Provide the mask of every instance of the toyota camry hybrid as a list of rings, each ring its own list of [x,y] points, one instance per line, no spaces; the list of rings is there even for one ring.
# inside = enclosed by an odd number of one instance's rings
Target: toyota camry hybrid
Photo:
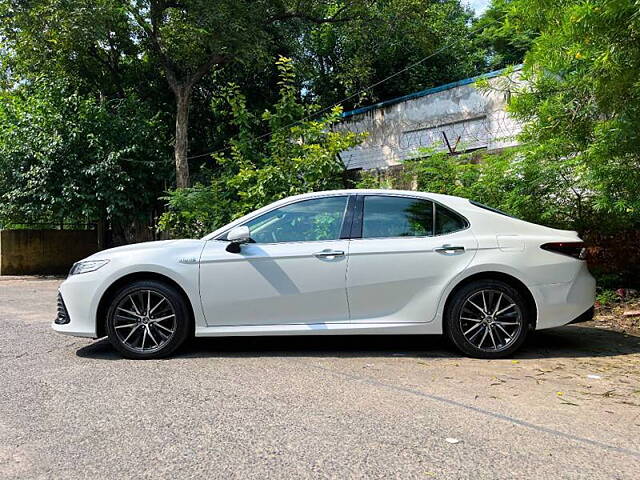
[[[52,327],[60,333],[91,338],[106,337],[124,357],[141,359],[171,355],[188,337],[375,334],[445,334],[458,349],[471,357],[494,358],[508,356],[521,346],[529,332],[589,319],[593,312],[595,283],[583,258],[583,244],[576,232],[554,229],[518,220],[496,210],[459,197],[409,191],[377,190],[342,190],[306,194],[283,199],[247,215],[199,239],[148,242],[103,250],[75,264],[59,290],[57,315]]]

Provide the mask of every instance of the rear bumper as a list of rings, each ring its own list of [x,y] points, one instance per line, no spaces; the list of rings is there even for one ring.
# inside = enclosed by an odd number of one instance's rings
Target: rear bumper
[[[557,327],[571,323],[581,318],[585,318],[592,309],[595,302],[595,280],[588,271],[585,263],[571,282],[548,284],[531,287],[538,311],[536,329],[543,329]]]
[[[587,322],[592,320],[594,316],[594,312],[595,310],[594,306],[592,306],[586,311],[580,315],[570,322],[571,324]]]

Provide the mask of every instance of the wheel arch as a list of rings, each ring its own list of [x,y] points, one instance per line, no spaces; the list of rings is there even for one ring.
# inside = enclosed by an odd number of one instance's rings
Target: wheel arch
[[[514,276],[507,273],[496,271],[482,271],[471,275],[459,281],[448,294],[443,309],[443,319],[445,318],[453,298],[458,291],[466,285],[477,280],[498,280],[506,283],[517,290],[523,297],[527,303],[527,307],[531,315],[530,329],[535,329],[537,323],[538,309],[533,295],[529,288],[519,279]]]
[[[136,272],[127,274],[117,279],[105,290],[100,299],[97,310],[96,319],[96,329],[97,339],[107,335],[106,328],[106,317],[110,301],[119,290],[126,285],[132,282],[142,280],[153,280],[167,284],[174,288],[181,295],[187,306],[189,314],[191,327],[190,335],[193,336],[195,325],[195,319],[194,308],[185,290],[174,280],[167,276],[160,273],[148,271]]]

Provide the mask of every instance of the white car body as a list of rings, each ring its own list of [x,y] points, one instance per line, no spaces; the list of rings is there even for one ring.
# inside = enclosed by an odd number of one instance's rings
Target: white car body
[[[97,271],[69,276],[59,287],[71,322],[53,325],[54,330],[67,335],[97,338],[105,335],[101,301],[110,288],[132,275],[166,279],[180,288],[189,300],[197,337],[268,335],[383,334],[443,334],[443,313],[447,299],[457,285],[472,276],[496,274],[525,286],[535,304],[536,316],[535,329],[543,329],[566,325],[594,305],[595,283],[584,261],[540,249],[545,242],[580,242],[576,232],[549,228],[519,220],[479,207],[462,198],[421,192],[384,190],[344,190],[305,194],[278,201],[237,220],[199,240],[177,240],[142,243],[105,250],[93,255],[86,260],[109,260]],[[468,220],[469,227],[449,234],[426,237],[363,238],[322,241],[244,244],[239,254],[225,250],[229,242],[217,239],[234,227],[281,206],[308,199],[344,195],[396,196],[427,199],[450,209]],[[317,253],[327,249],[344,252],[340,257],[316,257]],[[460,252],[442,252],[442,246],[464,247]]]

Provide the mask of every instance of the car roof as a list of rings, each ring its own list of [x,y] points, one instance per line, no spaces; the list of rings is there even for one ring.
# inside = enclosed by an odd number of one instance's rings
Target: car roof
[[[410,190],[384,189],[342,189],[338,190],[333,190],[313,192],[288,197],[282,200],[290,201],[296,199],[312,198],[325,196],[342,195],[353,195],[357,194],[364,195],[396,195],[403,196],[422,197],[435,200],[447,204],[454,205],[463,204],[468,204],[470,200],[460,197],[435,193]]]

